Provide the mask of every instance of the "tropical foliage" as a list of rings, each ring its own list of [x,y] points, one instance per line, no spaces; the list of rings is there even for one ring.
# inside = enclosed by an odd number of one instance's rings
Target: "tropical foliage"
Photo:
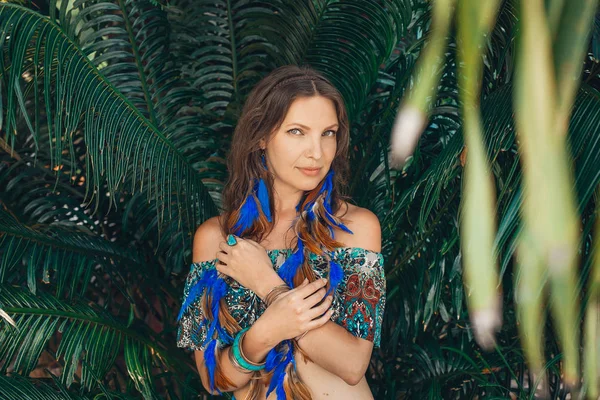
[[[504,289],[503,325],[493,352],[484,352],[475,342],[466,307],[458,224],[465,156],[457,84],[456,34],[452,29],[430,122],[410,162],[400,172],[390,168],[387,151],[396,112],[408,88],[431,21],[430,2],[417,0],[197,1],[71,0],[0,5],[0,369],[0,392],[10,398],[193,398],[204,392],[191,356],[175,346],[175,320],[190,259],[191,234],[202,221],[218,213],[221,188],[227,176],[224,159],[240,108],[252,85],[279,64],[309,64],[329,77],[344,95],[352,124],[350,193],[357,204],[375,211],[382,223],[388,287],[388,298],[381,349],[375,350],[367,377],[376,399],[415,398],[530,398],[533,383],[521,349],[513,300],[513,255],[520,226],[521,171],[511,105],[517,23],[516,4],[508,0],[500,6],[497,25],[488,37],[481,97],[486,149],[497,188],[498,233],[495,240],[501,259],[500,275]],[[576,97],[568,137],[575,168],[577,198],[582,219],[580,293],[585,295],[591,262],[592,231],[598,199],[593,196],[600,179],[600,82],[596,60],[592,53],[585,62],[583,84]],[[555,399],[567,395],[561,383],[562,355],[548,320],[546,342],[550,390]]]

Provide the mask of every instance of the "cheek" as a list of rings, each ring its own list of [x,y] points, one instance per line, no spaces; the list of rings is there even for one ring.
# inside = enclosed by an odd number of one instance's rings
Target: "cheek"
[[[329,160],[333,160],[335,156],[337,149],[337,144],[336,142],[332,140],[331,143],[325,146],[324,147],[324,151],[327,155],[327,157]]]
[[[301,148],[293,143],[287,143],[278,143],[270,148],[270,157],[272,162],[274,166],[277,170],[278,174],[286,174],[289,167],[293,165],[295,160],[301,155]]]

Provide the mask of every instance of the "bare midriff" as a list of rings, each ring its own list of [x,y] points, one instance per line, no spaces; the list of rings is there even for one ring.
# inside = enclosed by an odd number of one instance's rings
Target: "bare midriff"
[[[366,400],[373,399],[373,397],[365,377],[362,378],[358,384],[353,386],[348,384],[339,377],[322,368],[311,361],[305,361],[300,352],[296,351],[295,355],[298,374],[300,378],[307,386],[310,389],[313,400],[346,400],[350,399],[361,400]],[[260,384],[261,392],[258,398],[260,400],[276,400],[276,395],[274,390],[266,399],[266,393],[269,385]],[[234,394],[236,400],[244,400],[249,388],[249,384],[244,387],[235,391]]]

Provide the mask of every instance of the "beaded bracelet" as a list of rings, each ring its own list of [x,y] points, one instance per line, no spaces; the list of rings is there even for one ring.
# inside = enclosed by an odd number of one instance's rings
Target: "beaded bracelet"
[[[232,351],[233,357],[237,363],[240,367],[249,371],[258,371],[265,368],[265,362],[258,364],[253,362],[249,360],[244,356],[241,344],[243,337],[249,328],[245,328],[238,332],[234,340],[232,347]]]

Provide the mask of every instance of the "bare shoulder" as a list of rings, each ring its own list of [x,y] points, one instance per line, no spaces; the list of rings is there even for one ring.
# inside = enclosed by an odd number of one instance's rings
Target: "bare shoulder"
[[[342,231],[336,232],[336,239],[344,243],[345,246],[352,247],[358,247],[377,252],[381,252],[381,230],[380,223],[376,215],[368,209],[356,206],[346,202],[344,202],[339,212],[338,216],[342,217],[346,225],[354,234],[350,234]]]
[[[219,249],[219,243],[225,240],[222,234],[219,221],[219,216],[209,218],[205,221],[196,229],[193,240],[192,261],[195,262],[214,260]]]

